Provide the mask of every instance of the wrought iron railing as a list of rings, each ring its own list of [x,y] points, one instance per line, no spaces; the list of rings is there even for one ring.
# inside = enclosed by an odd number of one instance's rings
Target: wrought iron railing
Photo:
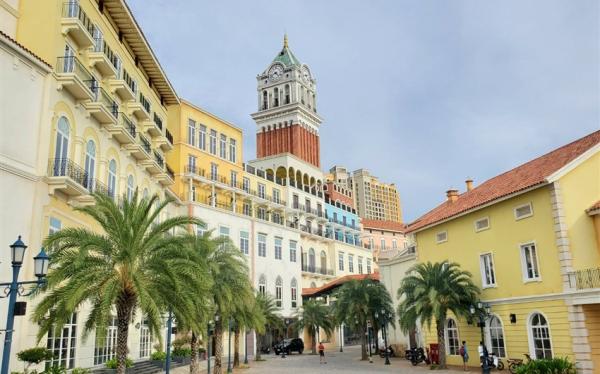
[[[155,159],[158,165],[162,168],[164,168],[164,160],[163,156],[158,153],[159,152],[154,151],[154,153]]]
[[[174,171],[170,168],[168,164],[166,165],[166,169],[167,175],[171,178],[169,179],[173,180],[175,179],[175,175]]]
[[[93,36],[95,27],[92,21],[83,10],[82,10],[78,1],[71,1],[63,3],[62,14],[63,18],[75,18],[79,20],[83,26],[84,29],[88,32],[90,36]]]
[[[331,269],[324,267],[318,267],[313,265],[307,264],[302,264],[302,271],[307,272],[318,274],[327,275],[334,275],[333,269]]]
[[[112,114],[115,119],[118,118],[119,112],[119,107],[117,103],[103,88],[99,87],[94,88],[95,97],[95,101],[101,104]]]
[[[67,177],[87,190],[91,193],[97,192],[109,195],[109,190],[106,185],[94,178],[93,174],[87,171],[69,159],[61,158],[51,159],[50,158],[48,166],[48,175],[51,177]]]
[[[121,112],[118,117],[119,117],[121,125],[127,130],[130,135],[134,138],[136,137],[136,129],[135,125],[131,121],[126,114]]]
[[[140,142],[145,152],[150,155],[151,153],[151,147],[150,143],[143,135],[139,134]]]
[[[568,274],[570,287],[578,290],[600,288],[600,267],[598,268],[592,268],[573,271]]]
[[[134,94],[137,92],[137,84],[136,82],[129,74],[124,68],[122,71],[121,77],[125,82],[126,84]]]
[[[153,121],[160,130],[164,129],[163,128],[163,123],[161,118],[155,113],[153,115]]]
[[[166,137],[168,142],[172,145],[173,145],[173,137],[169,130],[167,129],[166,128],[165,135]]]
[[[144,109],[148,114],[150,114],[151,110],[150,102],[148,100],[143,94],[141,91],[139,94],[139,101]]]
[[[92,93],[95,92],[97,85],[96,81],[89,71],[85,68],[83,64],[74,56],[63,56],[57,58],[56,72],[59,74],[74,74]]]

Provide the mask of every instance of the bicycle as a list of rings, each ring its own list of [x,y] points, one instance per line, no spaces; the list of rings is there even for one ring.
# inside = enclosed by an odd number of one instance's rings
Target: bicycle
[[[525,353],[524,355],[526,358],[525,360],[521,359],[507,359],[508,365],[508,369],[511,374],[516,374],[516,372],[517,368],[523,365],[532,361],[532,360],[529,354]]]

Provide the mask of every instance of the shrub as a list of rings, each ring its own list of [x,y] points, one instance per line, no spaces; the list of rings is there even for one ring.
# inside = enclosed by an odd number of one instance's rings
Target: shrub
[[[166,353],[161,351],[156,351],[151,354],[151,360],[158,361],[165,361],[166,359]]]
[[[28,363],[28,366],[32,364],[38,364],[44,361],[52,359],[54,357],[52,352],[46,348],[40,347],[36,347],[34,348],[27,349],[18,353],[17,356],[19,360]]]
[[[71,372],[71,374],[91,374],[91,370],[86,368],[74,368]]]
[[[575,365],[566,358],[553,358],[551,359],[544,359],[534,360],[517,368],[516,374],[576,374]]]
[[[47,369],[47,370],[42,373],[46,374],[65,374],[66,372],[65,368],[63,367],[58,366],[54,366]]]
[[[191,357],[191,352],[192,352],[190,348],[174,348],[172,351],[172,355],[175,357],[182,357],[186,358],[187,357]]]
[[[118,359],[114,358],[110,360],[108,360],[105,364],[105,366],[110,369],[116,369],[117,367],[117,360]],[[130,358],[126,358],[125,364],[126,368],[129,368],[133,366],[133,362]]]

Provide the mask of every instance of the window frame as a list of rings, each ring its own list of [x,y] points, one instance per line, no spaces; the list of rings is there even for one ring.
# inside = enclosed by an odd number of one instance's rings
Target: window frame
[[[456,320],[453,318],[447,318],[444,322],[444,329],[446,349],[446,355],[459,356],[460,350],[460,345],[461,343],[460,338],[460,334]],[[456,331],[456,345],[451,346],[450,335],[450,330]],[[453,321],[454,327],[448,327],[449,321]]]
[[[257,233],[257,253],[259,257],[266,257],[267,248],[267,234],[261,233]],[[262,241],[261,238],[265,238]]]
[[[290,258],[290,262],[297,262],[297,246],[298,242],[294,240],[290,240],[289,242],[290,250],[289,254]]]
[[[479,255],[480,268],[480,272],[482,280],[482,288],[484,289],[489,288],[493,288],[497,287],[497,273],[495,267],[495,261],[493,252],[484,252]],[[493,283],[487,283],[487,279],[485,266],[491,262],[491,271],[490,273],[493,279]],[[489,258],[490,260],[487,264],[485,261],[485,258]]]
[[[491,228],[489,215],[485,217],[482,217],[474,221],[474,226],[475,232],[479,232],[483,231],[488,230]],[[488,225],[482,228],[478,228],[478,223],[482,221],[486,221]]]
[[[529,203],[519,205],[515,207],[514,207],[513,211],[516,222],[517,221],[528,218],[534,215],[533,205],[532,202],[527,202]],[[527,206],[529,207],[530,211],[527,215],[519,216],[517,214],[517,210],[524,207],[528,207]]]
[[[282,260],[282,256],[283,238],[281,237],[276,237],[278,236],[274,237],[274,258],[278,260]]]
[[[535,340],[532,322],[534,317],[538,315],[544,318],[545,322],[546,322],[545,327],[547,330],[547,339],[550,343],[550,349],[549,347],[551,357],[555,357],[554,352],[553,342],[550,323],[546,315],[537,310],[530,313],[527,320],[528,344],[529,352],[532,359],[546,358],[546,356],[542,357],[538,357],[536,353],[536,349]]]
[[[187,140],[187,144],[191,146],[196,147],[196,121],[190,118],[188,118],[188,129]]]
[[[519,243],[519,254],[521,262],[522,270],[522,277],[524,283],[534,282],[538,282],[542,281],[541,272],[539,262],[539,253],[536,241],[529,241],[531,242]],[[532,278],[528,277],[528,272],[526,259],[525,252],[525,247],[531,248],[532,245],[535,250],[535,268],[537,272],[537,276]]]
[[[240,230],[240,235],[239,233],[240,241],[240,251],[246,255],[250,254],[249,253],[249,240],[250,236],[249,231],[244,230]]]
[[[443,230],[443,231],[438,232],[434,235],[436,235],[436,242],[437,244],[441,244],[447,242],[448,240],[448,232],[447,230]],[[444,239],[440,240],[439,237],[440,234],[444,234]]]
[[[499,329],[502,336],[502,347],[498,346],[504,353],[504,355],[500,355],[500,351],[496,352],[499,358],[507,358],[506,341],[506,335],[504,329],[504,324],[501,319],[499,315],[495,314],[491,314],[491,315],[486,321],[485,337],[487,346],[490,348],[490,352],[493,352],[494,348],[493,339],[491,329],[491,323],[493,319],[498,320],[500,327],[494,329]]]

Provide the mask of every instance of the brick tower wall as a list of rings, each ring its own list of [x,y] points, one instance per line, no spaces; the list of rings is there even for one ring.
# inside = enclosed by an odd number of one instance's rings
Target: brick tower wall
[[[267,130],[257,133],[257,157],[261,158],[284,153],[290,153],[303,160],[317,167],[320,167],[320,141],[319,136],[298,125],[291,125],[293,126],[282,127],[275,129]]]

